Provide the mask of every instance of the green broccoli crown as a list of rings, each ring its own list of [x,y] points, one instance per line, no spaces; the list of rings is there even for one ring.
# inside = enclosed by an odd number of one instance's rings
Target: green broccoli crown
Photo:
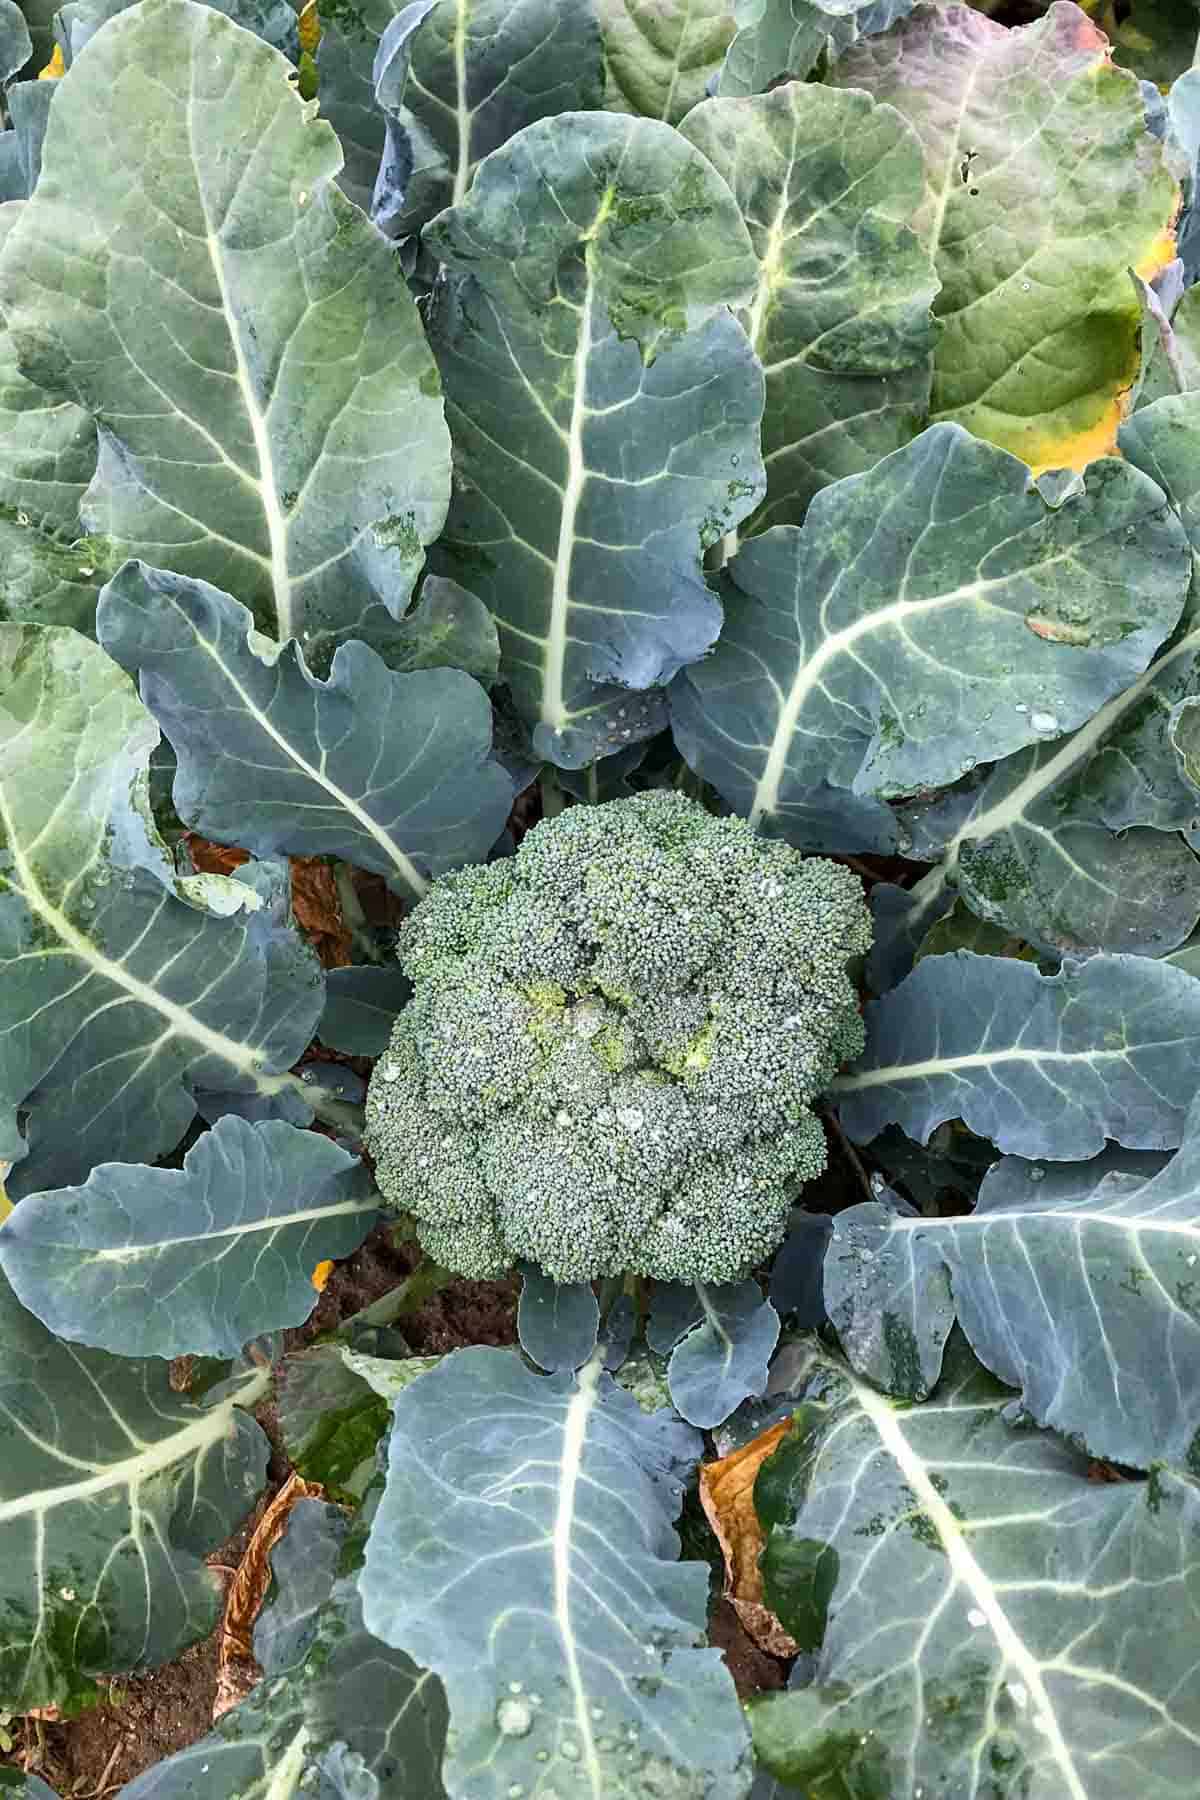
[[[407,922],[400,959],[415,988],[369,1085],[366,1140],[384,1196],[415,1216],[426,1252],[457,1272],[486,1279],[527,1258],[560,1283],[631,1271],[669,1281],[732,1281],[777,1247],[799,1188],[825,1168],[825,1133],[808,1106],[864,1041],[847,962],[869,950],[872,929],[858,879],[843,867],[758,837],[742,819],[716,818],[676,792],[655,791],[596,807],[576,807],[530,831],[514,857],[440,877]]]

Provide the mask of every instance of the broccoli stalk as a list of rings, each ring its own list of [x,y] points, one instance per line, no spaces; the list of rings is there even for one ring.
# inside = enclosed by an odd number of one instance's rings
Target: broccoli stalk
[[[527,1258],[560,1283],[628,1272],[681,1283],[733,1281],[776,1249],[798,1192],[826,1166],[825,1134],[810,1108],[840,1065],[860,1052],[864,1034],[846,964],[869,949],[872,928],[858,879],[844,867],[757,837],[743,820],[714,817],[677,792],[655,791],[594,808],[576,807],[531,831],[514,857],[440,877],[407,923],[400,958],[415,990],[370,1081],[366,1138],[383,1196],[415,1217],[424,1249],[464,1276],[491,1278]]]

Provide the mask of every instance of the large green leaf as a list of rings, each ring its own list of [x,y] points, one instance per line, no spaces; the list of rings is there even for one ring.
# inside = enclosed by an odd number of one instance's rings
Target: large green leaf
[[[784,77],[802,78],[810,74],[823,58],[833,61],[861,36],[882,32],[912,9],[915,0],[733,0],[737,30],[719,77],[718,93],[731,98],[764,92]]]
[[[368,646],[357,641],[338,646],[327,682],[313,677],[297,643],[263,645],[247,609],[209,585],[130,562],[103,589],[97,619],[98,638],[110,655],[140,680],[142,694],[179,758],[173,798],[179,817],[207,837],[265,854],[336,855],[384,875],[393,887],[411,897],[425,893],[428,874],[484,858],[502,830],[512,802],[512,780],[491,757],[492,716],[486,693],[468,674],[448,669],[393,673]]]
[[[378,1201],[364,1166],[328,1139],[278,1120],[253,1124],[228,1115],[199,1139],[176,1169],[109,1163],[98,1166],[84,1185],[27,1196],[0,1228],[0,1262],[20,1301],[58,1336],[125,1355],[171,1357],[192,1353],[234,1357],[257,1336],[305,1322],[317,1301],[312,1274],[322,1261],[342,1259],[357,1249],[378,1215]]]
[[[921,202],[924,176],[920,141],[892,107],[874,105],[866,95],[792,82],[758,98],[707,100],[689,115],[682,129],[722,174],[738,200],[760,265],[756,293],[741,318],[764,368],[767,392],[762,436],[769,491],[747,529],[802,522],[813,494],[830,481],[861,471],[911,439],[926,421],[932,363],[933,329],[929,308],[939,286],[936,274],[909,221]]]
[[[786,1626],[819,1653],[812,1685],[758,1705],[753,1714],[756,1750],[779,1775],[808,1793],[890,1800],[999,1800],[1000,1795],[1036,1800],[1185,1800],[1193,1791],[1200,1720],[1193,1618],[1200,1599],[1200,1487],[1187,1477],[1159,1469],[1147,1483],[1089,1481],[1087,1460],[1046,1432],[1012,1429],[1003,1416],[1013,1396],[981,1371],[960,1340],[931,1404],[901,1410],[819,1351],[793,1432],[764,1472],[770,1484],[764,1576]]]
[[[0,1705],[12,1710],[95,1699],[94,1675],[155,1666],[211,1631],[220,1611],[220,1590],[201,1559],[229,1535],[254,1504],[265,1474],[270,1446],[246,1411],[266,1391],[266,1377],[255,1373],[209,1407],[196,1407],[171,1390],[165,1361],[118,1358],[58,1341],[22,1307],[0,1275],[0,1678]]]
[[[22,1193],[81,1181],[100,1160],[150,1161],[175,1147],[195,1115],[197,1088],[269,1098],[289,1094],[306,1106],[310,1090],[286,1072],[311,1038],[320,1014],[324,988],[315,958],[252,887],[228,882],[222,900],[241,909],[226,918],[180,899],[149,811],[147,764],[158,733],[125,675],[93,644],[69,630],[0,625],[0,830],[0,995],[0,1159],[23,1162],[9,1176],[10,1193]]]
[[[387,120],[387,140],[374,195],[373,216],[390,237],[412,237],[441,209],[464,200],[480,161],[529,123],[559,113],[599,107],[603,96],[604,68],[599,23],[589,0],[436,0],[432,7],[406,6],[384,33],[375,64],[376,99]]]
[[[32,44],[28,27],[21,11],[14,0],[0,0],[0,88],[6,86],[10,80],[20,72],[29,59],[32,51]]]
[[[1107,40],[1076,6],[1061,0],[1041,20],[1012,31],[963,6],[922,6],[883,37],[863,38],[836,63],[832,80],[894,104],[915,126],[926,151],[926,197],[913,222],[926,237],[943,285],[933,311],[941,323],[934,364],[932,417],[955,420],[1039,467],[1081,466],[1111,451],[1140,359],[1141,309],[1127,270],[1149,276],[1174,254],[1170,230],[1178,198],[1159,145],[1147,132],[1138,80],[1109,63]]]
[[[607,78],[606,105],[609,110],[628,112],[678,125],[692,107],[703,100],[720,69],[735,29],[731,0],[597,0],[603,28]]]
[[[297,10],[286,0],[201,0],[207,5],[273,46],[295,63],[299,60]],[[68,68],[100,28],[132,4],[134,0],[69,0],[55,15],[55,33]]]
[[[255,1628],[253,1647],[265,1679],[242,1704],[224,1714],[210,1735],[150,1768],[122,1790],[123,1800],[397,1800],[446,1800],[439,1772],[446,1730],[445,1698],[437,1680],[364,1630],[356,1584],[362,1553],[357,1533],[348,1539],[345,1516],[319,1500],[303,1499],[292,1509],[286,1535],[272,1555],[273,1593]]]
[[[466,200],[427,227],[424,242],[463,277],[443,289],[432,329],[455,438],[457,488],[435,561],[485,600],[500,626],[503,674],[533,732],[536,753],[572,768],[659,729],[662,704],[626,690],[653,688],[708,648],[719,630],[720,611],[702,576],[701,551],[739,523],[763,491],[759,435],[763,381],[747,339],[726,308],[751,292],[757,267],[741,215],[725,183],[693,146],[665,124],[604,113],[577,113],[533,124],[485,161]]]
[[[361,1587],[366,1627],[436,1670],[446,1685],[452,1726],[444,1775],[449,1793],[477,1800],[501,1800],[517,1786],[530,1794],[569,1793],[587,1800],[648,1800],[678,1792],[740,1800],[751,1783],[746,1736],[732,1682],[715,1652],[702,1650],[709,1573],[700,1563],[679,1564],[674,1520],[700,1447],[699,1435],[668,1412],[648,1415],[601,1370],[599,1353],[578,1374],[535,1375],[513,1351],[472,1348],[455,1352],[398,1396],[390,1441],[388,1484],[367,1549]]]
[[[1161,1157],[1110,1150],[1086,1164],[1046,1164],[1006,1157],[987,1174],[972,1214],[938,1221],[904,1217],[873,1201],[838,1214],[825,1268],[825,1296],[849,1359],[860,1372],[905,1399],[924,1398],[936,1381],[940,1356],[893,1355],[888,1363],[858,1354],[873,1320],[896,1321],[893,1338],[915,1346],[919,1324],[903,1329],[901,1307],[919,1265],[954,1295],[941,1332],[943,1340],[955,1313],[975,1351],[993,1373],[1019,1391],[1028,1414],[1100,1456],[1143,1469],[1160,1460],[1200,1471],[1200,1113],[1192,1107],[1182,1148],[1164,1169]]]
[[[187,0],[143,0],[99,31],[61,83],[50,114],[41,178],[0,253],[0,297],[22,370],[50,393],[85,405],[100,425],[100,462],[83,510],[88,525],[129,553],[235,591],[268,635],[299,638],[309,656],[323,658],[346,637],[383,634],[405,607],[428,541],[442,525],[447,498],[449,449],[436,372],[414,306],[378,233],[347,204],[332,182],[340,161],[334,133],[296,96],[285,58],[211,8]]]
[[[1135,956],[1097,955],[1044,977],[1035,965],[1015,958],[985,957],[963,952],[923,958],[900,986],[866,1008],[867,1050],[852,1070],[832,1084],[846,1130],[863,1143],[892,1123],[923,1144],[937,1125],[956,1116],[1003,1151],[1070,1162],[1097,1154],[1107,1138],[1137,1149],[1172,1149],[1182,1141],[1185,1116],[1198,1087],[1195,1065],[1200,1021],[1200,982],[1169,964]]]
[[[1158,488],[1116,458],[1093,465],[1079,491],[1052,508],[1032,484],[1024,464],[953,425],[935,426],[868,472],[826,487],[813,499],[803,530],[784,526],[749,541],[732,563],[724,632],[714,654],[682,675],[672,691],[672,726],[686,759],[738,812],[802,845],[845,850],[853,827],[858,847],[895,847],[896,820],[870,796],[897,795],[950,782],[982,762],[1070,730],[1136,677],[1180,616],[1191,570],[1186,537]]]

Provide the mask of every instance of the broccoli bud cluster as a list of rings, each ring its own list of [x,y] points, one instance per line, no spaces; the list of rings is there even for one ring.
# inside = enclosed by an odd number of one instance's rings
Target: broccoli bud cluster
[[[384,1196],[415,1216],[425,1251],[461,1275],[488,1279],[526,1258],[561,1283],[632,1272],[668,1281],[735,1280],[778,1246],[798,1190],[826,1166],[825,1138],[809,1104],[864,1041],[847,962],[868,950],[872,931],[859,880],[844,867],[757,837],[743,820],[716,817],[675,792],[655,791],[603,806],[576,807],[530,831],[514,857],[440,877],[405,925],[401,962],[415,989],[369,1084],[366,1140]]]

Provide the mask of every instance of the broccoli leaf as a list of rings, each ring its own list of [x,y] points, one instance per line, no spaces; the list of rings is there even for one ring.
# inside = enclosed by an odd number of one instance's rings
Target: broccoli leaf
[[[23,372],[57,398],[83,403],[100,427],[100,462],[83,510],[88,527],[131,553],[238,593],[268,636],[300,639],[310,659],[327,658],[338,641],[387,633],[407,602],[428,541],[443,523],[448,493],[449,447],[434,367],[416,313],[386,246],[332,185],[340,160],[333,132],[298,99],[281,55],[212,9],[188,0],[146,0],[111,19],[63,78],[50,113],[41,179],[0,253],[0,299]]]
[[[297,12],[286,0],[202,0],[205,4],[272,46],[294,63],[299,60]],[[71,0],[55,14],[56,37],[68,69],[102,26],[130,7],[134,0]]]
[[[573,768],[660,729],[663,705],[645,693],[709,648],[720,626],[719,608],[702,578],[701,551],[744,518],[761,493],[761,376],[745,335],[725,308],[751,292],[757,266],[732,194],[704,157],[665,124],[604,114],[573,114],[531,125],[486,160],[465,202],[435,219],[423,241],[460,275],[440,292],[430,329],[444,380],[460,478],[434,564],[478,594],[496,617],[501,639],[501,672],[533,733],[536,753]]]
[[[832,62],[860,36],[882,32],[913,9],[914,0],[733,0],[737,31],[719,76],[718,93],[725,97],[762,93],[786,75],[800,79],[810,74],[823,57]]]
[[[401,1792],[406,1800],[446,1800],[439,1773],[446,1728],[445,1700],[437,1680],[364,1630],[356,1584],[362,1546],[347,1537],[344,1516],[319,1500],[301,1499],[292,1510],[286,1534],[272,1555],[273,1596],[255,1628],[254,1650],[266,1678],[242,1704],[222,1716],[212,1733],[143,1773],[123,1790],[124,1800],[286,1800],[310,1793],[320,1800],[372,1800]]]
[[[180,899],[148,809],[148,763],[158,732],[123,673],[96,646],[70,630],[0,625],[0,865],[0,953],[7,1029],[0,1043],[0,1158],[19,1162],[7,1181],[13,1195],[77,1182],[99,1161],[150,1161],[174,1148],[195,1116],[197,1089],[296,1101],[307,1118],[310,1092],[287,1071],[313,1035],[321,1011],[323,982],[315,958],[252,887],[230,880],[220,890],[227,917]],[[216,898],[216,877],[202,890]]]
[[[1186,598],[1190,560],[1182,528],[1155,485],[1116,459],[1092,464],[1082,490],[1050,508],[1019,461],[952,426],[941,424],[862,474],[825,487],[812,501],[804,528],[780,527],[746,543],[731,565],[724,631],[714,654],[679,677],[670,695],[676,740],[692,768],[759,826],[813,848],[894,848],[898,840],[895,816],[871,798],[941,786],[984,762],[1072,729],[1141,673],[1153,651],[1175,626]]]
[[[699,1315],[690,1323],[673,1348],[667,1370],[671,1398],[678,1412],[691,1424],[706,1430],[720,1424],[748,1397],[760,1395],[766,1389],[769,1363],[779,1337],[780,1321],[774,1307],[764,1299],[756,1281],[711,1286],[696,1282],[693,1290]],[[656,1349],[663,1343],[661,1331],[650,1341]]]
[[[357,1504],[377,1472],[379,1443],[390,1423],[390,1407],[347,1362],[340,1342],[322,1342],[288,1354],[275,1368],[276,1400],[281,1436],[291,1464],[305,1479],[320,1483],[331,1498]]]
[[[522,1284],[517,1317],[518,1336],[525,1353],[545,1371],[575,1370],[590,1359],[598,1341],[600,1311],[594,1292],[588,1282],[557,1284],[528,1262],[520,1264]]]
[[[867,1050],[853,1070],[832,1084],[846,1131],[863,1143],[893,1123],[922,1144],[942,1121],[956,1117],[1003,1150],[1030,1158],[1082,1159],[1099,1153],[1107,1137],[1134,1149],[1174,1149],[1182,1140],[1188,1107],[1195,1092],[1194,1062],[1200,1025],[1200,983],[1180,969],[1136,956],[1097,955],[1046,977],[1027,961],[960,952],[924,958],[900,986],[867,1007]]]
[[[807,1790],[893,1796],[922,1792],[982,1800],[1001,1792],[1071,1796],[1073,1800],[1126,1800],[1132,1782],[1157,1800],[1178,1800],[1191,1790],[1199,1716],[1191,1619],[1200,1589],[1200,1488],[1185,1476],[1160,1468],[1147,1483],[1090,1481],[1088,1460],[1051,1435],[1004,1422],[1012,1395],[981,1370],[960,1339],[952,1342],[945,1374],[930,1405],[901,1410],[820,1351],[811,1353],[812,1378],[792,1432],[771,1462],[772,1517],[763,1562],[767,1594],[794,1635],[813,1625],[812,1590],[800,1577],[818,1564],[826,1582],[813,1646],[820,1652],[812,1685],[759,1703],[752,1713],[756,1752],[781,1779]]]
[[[913,223],[928,242],[943,285],[933,310],[943,324],[935,349],[932,415],[960,423],[1039,468],[1079,467],[1112,452],[1141,356],[1141,307],[1127,270],[1149,278],[1172,257],[1177,191],[1158,144],[1145,128],[1143,99],[1136,78],[1111,66],[1106,36],[1073,5],[1057,4],[1042,19],[1013,31],[964,6],[921,6],[882,38],[863,39],[837,62],[830,79],[892,104],[915,126],[926,152],[926,195]]]
[[[760,265],[756,292],[740,316],[763,367],[767,391],[762,436],[769,490],[746,531],[802,522],[813,494],[830,481],[861,471],[910,440],[927,421],[934,332],[929,309],[939,284],[928,255],[908,222],[921,201],[923,157],[917,136],[891,107],[874,105],[867,96],[792,82],[760,98],[708,100],[688,115],[682,129],[726,179],[739,202]]]
[[[510,778],[490,756],[492,721],[485,691],[462,671],[443,669],[394,674],[367,644],[340,644],[325,683],[311,675],[299,644],[264,645],[246,608],[207,584],[130,562],[108,583],[101,597],[96,626],[104,650],[132,673],[140,671],[142,697],[159,720],[178,757],[173,799],[180,818],[206,836],[263,854],[338,855],[385,876],[391,886],[411,897],[424,894],[428,874],[484,857],[504,826],[513,798]]]
[[[387,121],[387,140],[374,191],[373,217],[389,237],[412,237],[438,212],[465,199],[479,162],[523,128],[541,118],[600,106],[603,89],[603,54],[598,20],[590,0],[564,6],[560,0],[435,0],[431,6],[408,6],[390,23],[380,43],[374,67],[376,100]]]
[[[682,1783],[738,1800],[751,1784],[746,1735],[732,1682],[715,1652],[696,1649],[704,1630],[708,1572],[702,1564],[676,1562],[680,1544],[672,1524],[700,1448],[699,1436],[669,1413],[647,1414],[591,1360],[579,1374],[533,1375],[510,1350],[458,1350],[402,1393],[395,1405],[387,1488],[369,1541],[361,1586],[367,1628],[431,1666],[447,1685],[451,1726],[444,1776],[450,1793],[500,1800],[517,1784],[533,1793],[551,1783],[592,1800],[648,1800]]]
[[[703,100],[717,76],[736,27],[729,0],[598,0],[603,31],[607,78],[605,104],[608,111],[627,112],[678,125],[693,106]]]
[[[0,87],[4,86],[21,71],[31,55],[32,45],[28,28],[24,17],[14,0],[0,0]]]
[[[342,1259],[358,1247],[376,1219],[378,1205],[368,1173],[356,1159],[322,1136],[276,1120],[254,1125],[231,1115],[222,1119],[190,1149],[180,1170],[108,1163],[94,1169],[85,1186],[29,1195],[0,1228],[0,1263],[23,1304],[59,1336],[124,1355],[172,1357],[190,1353],[235,1357],[257,1335],[304,1323],[317,1300],[312,1271],[323,1261]]]
[[[889,1368],[861,1351],[871,1342],[874,1316],[896,1316],[915,1276],[943,1291],[943,1340],[956,1313],[976,1353],[998,1377],[1019,1390],[1027,1413],[1103,1457],[1142,1468],[1163,1460],[1192,1470],[1200,1458],[1200,1111],[1193,1105],[1181,1150],[1164,1168],[1163,1157],[1110,1149],[1086,1164],[1046,1164],[1005,1157],[986,1176],[973,1214],[941,1221],[901,1217],[869,1203],[838,1215],[824,1279],[830,1309],[850,1361],[859,1372],[905,1398],[923,1398],[937,1379],[941,1343],[933,1344],[915,1393],[901,1356]],[[830,1285],[841,1298],[835,1314]]]
[[[0,1275],[0,1424],[5,1452],[0,1467],[0,1704],[10,1710],[95,1700],[94,1675],[156,1666],[210,1632],[219,1614],[219,1588],[201,1558],[230,1534],[252,1506],[264,1479],[270,1446],[246,1410],[265,1393],[267,1377],[255,1372],[210,1406],[198,1407],[172,1391],[165,1362],[117,1357],[64,1344],[24,1310]]]
[[[943,1348],[955,1321],[955,1308],[948,1274],[936,1243],[908,1227],[920,1222],[890,1196],[892,1205],[883,1200],[858,1204],[835,1216],[823,1264],[824,1305],[852,1368],[887,1391],[907,1400],[925,1400],[941,1375]]]
[[[396,1016],[411,996],[411,984],[395,965],[334,968],[326,973],[326,1002],[317,1031],[322,1043],[337,1051],[362,1056],[378,1056],[386,1050]]]

